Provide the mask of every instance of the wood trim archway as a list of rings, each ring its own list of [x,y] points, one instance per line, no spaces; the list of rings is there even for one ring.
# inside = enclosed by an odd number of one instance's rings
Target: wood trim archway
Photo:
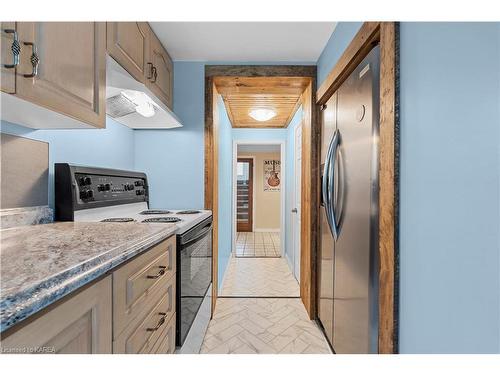
[[[300,292],[301,298],[311,319],[316,318],[316,273],[315,256],[317,247],[319,220],[316,208],[319,204],[319,124],[318,120],[319,108],[316,104],[316,66],[308,65],[206,65],[205,70],[205,208],[213,211],[214,232],[213,239],[213,307],[215,307],[217,295],[217,273],[218,251],[217,247],[218,215],[218,143],[219,129],[217,107],[217,89],[214,81],[216,77],[307,77],[311,80],[301,96],[300,100],[303,110],[302,148],[303,152],[302,163],[302,179],[301,250],[300,275]]]
[[[379,353],[398,353],[398,242],[399,176],[398,143],[399,137],[398,114],[398,24],[391,22],[365,22],[317,92],[316,90],[316,66],[243,66],[217,65],[205,67],[205,208],[213,211],[214,221],[214,270],[217,270],[217,228],[218,214],[217,210],[218,194],[217,166],[218,160],[218,120],[217,106],[212,105],[217,102],[217,93],[213,77],[222,76],[307,76],[312,80],[300,98],[303,109],[303,128],[302,193],[301,260],[300,265],[301,271],[300,290],[301,298],[311,319],[316,318],[316,255],[319,242],[319,210],[314,209],[319,206],[319,181],[321,126],[319,119],[319,109],[339,87],[376,44],[380,44],[381,56],[380,83],[380,121],[379,144],[380,153],[379,182],[379,256],[380,260],[379,275]],[[216,301],[217,277],[214,271],[213,307]]]
[[[398,353],[398,304],[399,294],[398,269],[399,249],[398,245],[399,173],[398,147],[399,143],[398,104],[398,74],[399,70],[398,51],[398,24],[393,22],[365,22],[317,92],[317,104],[324,104],[339,87],[375,45],[380,44],[380,119],[379,142],[380,155],[379,176],[379,292],[379,353]]]

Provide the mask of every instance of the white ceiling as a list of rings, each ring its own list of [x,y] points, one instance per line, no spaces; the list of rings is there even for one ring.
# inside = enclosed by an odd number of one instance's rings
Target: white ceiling
[[[316,62],[336,26],[336,22],[150,22],[153,30],[167,49],[173,60],[229,62]]]

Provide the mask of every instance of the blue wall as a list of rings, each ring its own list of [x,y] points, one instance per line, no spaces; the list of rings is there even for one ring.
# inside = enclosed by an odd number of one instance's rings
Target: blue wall
[[[219,290],[221,289],[224,275],[231,254],[232,242],[232,168],[232,127],[222,99],[219,95],[217,103],[219,118],[218,181],[219,179],[218,204],[218,263],[218,272]]]
[[[499,156],[500,134],[500,24],[450,23],[402,23],[400,30],[401,132],[400,245],[400,349],[402,353],[429,353],[500,352],[500,254],[499,181],[500,163]],[[322,82],[339,58],[360,25],[339,23],[318,62],[318,85]]]
[[[293,215],[291,211],[293,207],[293,199],[295,175],[295,130],[297,126],[301,124],[302,118],[302,106],[296,112],[287,129],[286,150],[285,154],[286,160],[286,173],[285,178],[286,182],[285,209],[285,255],[292,270],[293,270],[293,242],[292,223]]]
[[[342,54],[362,25],[362,22],[339,22],[335,28],[330,38],[321,54],[317,64],[317,84],[318,88],[326,78]]]
[[[174,67],[174,111],[178,116],[183,124],[182,128],[166,130],[135,130],[135,169],[147,172],[151,188],[151,206],[161,208],[204,208],[204,63],[198,62],[175,62]]]
[[[402,352],[500,352],[500,275],[499,164],[500,126],[500,24],[456,23],[402,23],[400,36],[401,90],[401,212],[400,242],[401,262],[401,304],[400,339]]]
[[[1,132],[49,142],[49,205],[53,208],[54,204],[53,187],[54,180],[53,171],[53,164],[59,162],[66,162],[85,165],[132,170],[134,166],[134,131],[107,117],[105,129],[92,129],[70,130],[66,129],[54,130],[37,130],[1,121]]]

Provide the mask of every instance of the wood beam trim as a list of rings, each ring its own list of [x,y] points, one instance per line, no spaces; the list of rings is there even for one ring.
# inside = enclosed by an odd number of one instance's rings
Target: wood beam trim
[[[295,114],[298,109],[302,104],[302,101],[300,97],[299,98],[295,104],[293,109],[290,114],[290,115],[286,121],[283,127],[286,128],[288,127]]]
[[[397,175],[398,167],[396,163],[396,149],[397,129],[396,114],[397,92],[396,80],[397,64],[397,51],[396,46],[397,40],[396,23],[381,23],[380,36],[380,90],[379,163],[379,341],[379,353],[398,353],[398,316],[397,312],[398,306],[397,295],[397,260],[396,256],[398,247],[396,231],[398,221],[397,212]]]
[[[293,77],[309,77],[316,76],[316,65],[210,65],[205,67],[205,73],[206,77],[218,77],[216,76],[224,77],[231,76],[254,77],[270,77],[274,76]]]
[[[316,94],[317,104],[325,104],[329,98],[340,86],[345,80],[359,64],[367,54],[380,39],[380,22],[365,22],[361,28],[355,36],[325,80],[321,85]]]

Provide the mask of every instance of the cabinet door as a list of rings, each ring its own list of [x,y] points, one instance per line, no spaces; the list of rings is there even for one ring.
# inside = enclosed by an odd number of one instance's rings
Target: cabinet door
[[[2,338],[1,344],[3,353],[31,353],[41,347],[42,353],[72,353],[76,354],[95,353],[112,353],[112,310],[111,306],[112,296],[111,275],[90,286],[41,315],[31,322],[10,335]]]
[[[173,64],[167,52],[151,29],[150,36],[150,48],[149,61],[152,63],[153,71],[151,79],[146,80],[146,86],[161,100],[170,108],[172,108],[173,88]]]
[[[14,59],[12,49],[14,39],[14,35],[11,31],[16,29],[16,22],[0,22],[1,34],[0,44],[1,49],[0,56],[1,57],[0,62],[1,65],[0,70],[0,90],[9,93],[15,93],[15,76],[16,68],[14,67],[8,68],[4,65],[13,65]]]
[[[109,55],[113,58],[138,81],[144,83],[147,74],[146,70],[148,66],[147,62],[149,50],[149,32],[147,23],[142,22],[107,22],[107,50]]]
[[[106,80],[105,71],[105,48],[106,42],[105,23],[81,22],[18,22],[17,27],[21,45],[21,53],[20,64],[17,70],[16,95],[33,103],[69,116],[97,127],[105,127],[105,118],[106,114],[105,101]],[[39,60],[37,76],[32,77],[28,76],[35,72],[31,62],[35,48]]]

